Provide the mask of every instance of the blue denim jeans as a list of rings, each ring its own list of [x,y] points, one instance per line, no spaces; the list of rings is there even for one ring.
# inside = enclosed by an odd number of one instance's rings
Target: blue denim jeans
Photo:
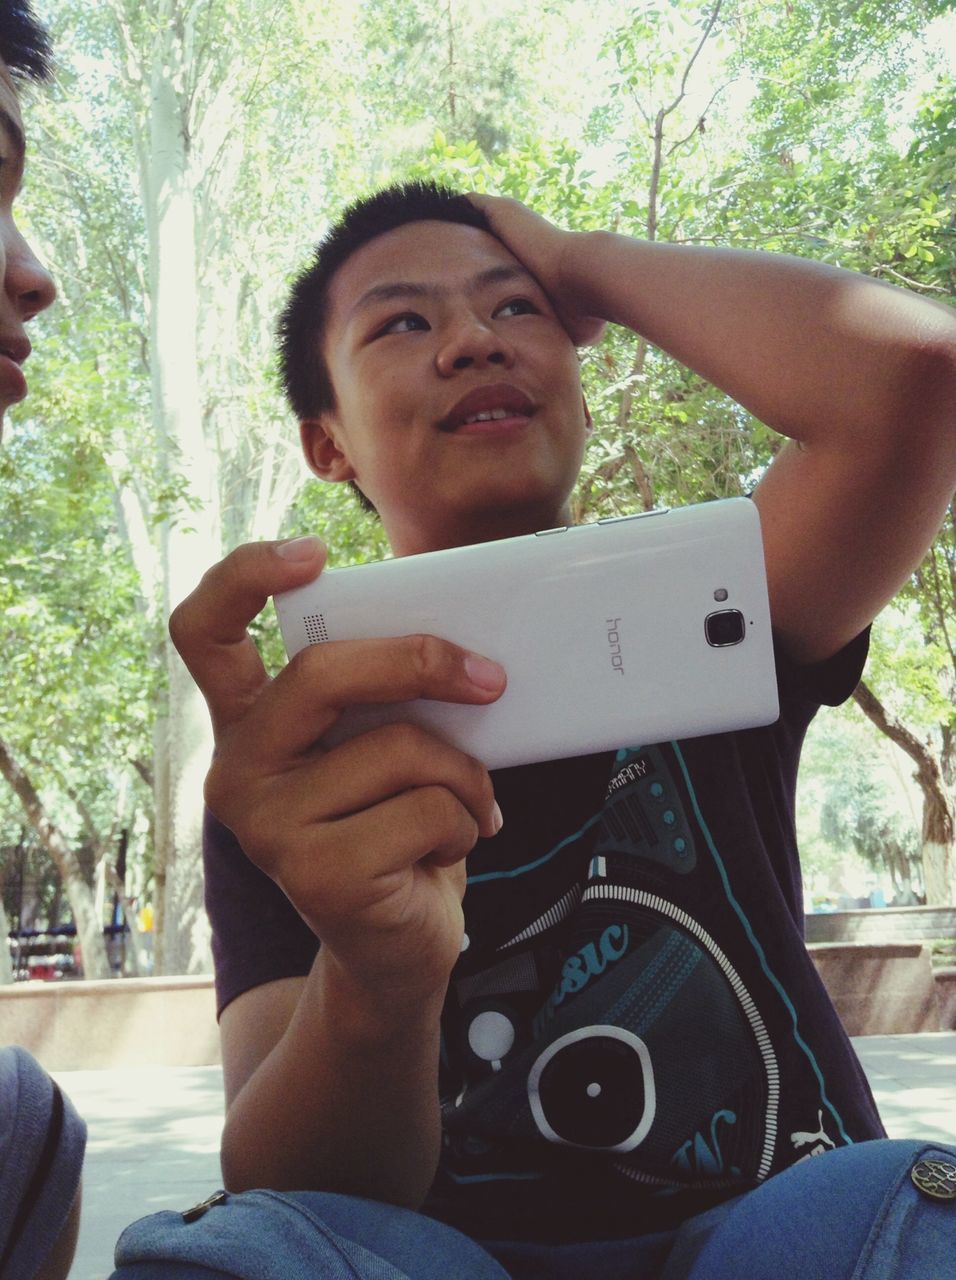
[[[844,1148],[799,1163],[750,1192],[686,1222],[679,1230],[617,1241],[555,1246],[500,1242],[476,1242],[422,1215],[369,1201],[323,1193],[254,1191],[227,1197],[191,1223],[170,1210],[138,1221],[125,1231],[117,1244],[115,1280],[318,1280],[593,1280],[825,1280],[956,1280],[956,1198],[935,1198],[914,1186],[911,1172],[939,1160],[944,1186],[956,1192],[956,1149],[911,1141],[877,1141]]]

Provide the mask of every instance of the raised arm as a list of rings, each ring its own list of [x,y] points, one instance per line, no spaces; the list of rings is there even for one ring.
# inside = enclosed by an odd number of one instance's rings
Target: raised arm
[[[646,242],[610,233],[564,233],[513,200],[472,197],[488,215],[498,236],[542,280],[578,341],[593,340],[603,320],[628,326],[714,383],[768,425],[789,438],[755,491],[762,522],[774,623],[795,658],[808,662],[830,656],[872,619],[922,559],[941,521],[956,484],[956,310],[856,273],[783,255]]]
[[[431,637],[321,645],[306,650],[271,681],[245,628],[272,593],[305,583],[319,573],[325,552],[316,540],[242,547],[211,571],[171,618],[170,633],[209,704],[218,746],[206,787],[210,809],[235,833],[247,855],[277,883],[322,943],[309,977],[268,983],[237,998],[225,1011],[222,1026],[228,1109],[222,1151],[224,1177],[232,1190],[260,1186],[338,1191],[417,1207],[434,1177],[440,1138],[438,1090],[439,1018],[449,974],[461,948],[465,857],[480,835],[491,836],[501,824],[488,775],[479,763],[411,726],[388,726],[324,753],[315,747],[343,705],[427,697],[473,703],[492,702],[504,688],[504,674],[498,666]]]

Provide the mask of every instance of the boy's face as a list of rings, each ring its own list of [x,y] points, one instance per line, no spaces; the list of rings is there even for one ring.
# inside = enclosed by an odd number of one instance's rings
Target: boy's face
[[[476,228],[436,220],[411,223],[370,241],[342,265],[331,282],[325,353],[336,398],[336,410],[302,426],[309,463],[327,480],[355,480],[377,508],[396,555],[537,530],[566,521],[567,501],[581,465],[586,427],[576,351],[538,283],[498,239]]]
[[[0,59],[0,266],[2,270],[3,290],[0,299],[0,432],[4,410],[27,395],[27,385],[20,367],[30,352],[30,344],[24,329],[26,322],[52,302],[55,296],[55,289],[51,278],[35,257],[15,225],[12,208],[22,180],[24,156],[24,133],[16,90],[6,65]]]

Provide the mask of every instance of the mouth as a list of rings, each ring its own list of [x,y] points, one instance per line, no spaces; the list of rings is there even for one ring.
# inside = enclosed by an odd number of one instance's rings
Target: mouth
[[[503,431],[526,425],[536,411],[536,406],[524,392],[510,384],[501,383],[475,388],[461,398],[438,424],[442,431],[458,434]]]
[[[27,383],[23,373],[18,364],[5,354],[0,353],[0,402],[7,404],[12,404],[25,398],[28,391]]]
[[[4,403],[10,404],[23,399],[27,394],[27,383],[20,366],[30,354],[31,344],[26,337],[7,335],[0,335],[0,393]]]

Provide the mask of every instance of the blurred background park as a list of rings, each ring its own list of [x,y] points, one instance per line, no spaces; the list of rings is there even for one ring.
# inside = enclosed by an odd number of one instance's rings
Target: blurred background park
[[[31,147],[20,222],[59,283],[59,303],[32,325],[31,397],[12,413],[0,458],[0,783],[1,981],[205,973],[211,969],[201,894],[201,787],[210,748],[204,708],[166,638],[165,619],[207,566],[242,541],[315,532],[328,542],[335,565],[383,555],[382,533],[345,490],[308,479],[293,422],[277,391],[272,331],[286,284],[344,202],[380,183],[416,175],[521,198],[568,229],[611,228],[652,239],[786,251],[859,270],[947,303],[956,295],[956,11],[952,0],[485,0],[73,0],[37,0],[57,49],[57,81],[25,102]],[[875,625],[866,677],[849,705],[818,716],[804,753],[798,811],[808,912],[956,904],[956,711],[956,509],[952,509],[930,555]],[[779,439],[710,385],[620,329],[582,359],[595,432],[574,504],[576,521],[748,492],[771,457]],[[275,665],[282,660],[273,620],[264,614],[257,633]],[[940,938],[935,953],[943,964],[955,944]]]

